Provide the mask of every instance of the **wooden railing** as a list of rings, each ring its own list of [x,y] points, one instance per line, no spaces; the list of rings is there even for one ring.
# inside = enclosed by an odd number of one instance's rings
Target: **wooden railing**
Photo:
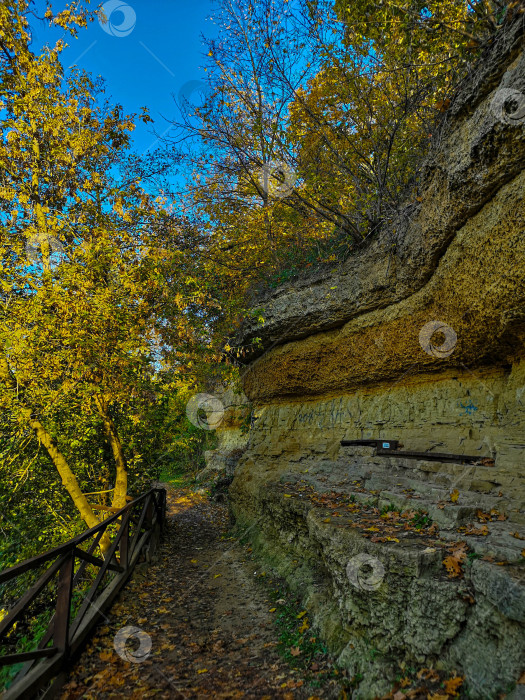
[[[54,549],[25,561],[0,573],[0,585],[13,581],[30,571],[38,571],[44,564],[52,563],[11,607],[6,617],[0,621],[0,644],[9,650],[14,625],[28,617],[29,607],[41,593],[48,594],[50,584],[55,586],[54,612],[47,628],[36,649],[0,655],[0,666],[24,664],[2,698],[8,700],[32,698],[63,670],[68,660],[89,636],[127,580],[142,555],[148,562],[158,541],[165,518],[166,506],[166,493],[164,489],[154,488],[132,501],[96,526]],[[95,554],[102,537],[107,532],[110,537],[111,545],[102,558]],[[96,573],[89,586],[86,586],[86,568],[92,564]],[[110,581],[104,581],[112,571],[113,575]]]

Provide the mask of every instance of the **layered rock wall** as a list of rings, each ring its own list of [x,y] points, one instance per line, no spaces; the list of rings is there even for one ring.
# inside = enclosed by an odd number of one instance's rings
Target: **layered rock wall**
[[[424,665],[462,673],[471,698],[492,698],[509,691],[525,667],[525,579],[523,545],[525,514],[525,225],[525,119],[510,121],[497,108],[504,90],[525,93],[525,59],[522,24],[514,24],[490,50],[462,87],[430,152],[418,192],[396,223],[340,267],[279,289],[263,303],[264,327],[243,329],[244,343],[261,336],[264,351],[244,373],[244,391],[255,407],[248,445],[236,468],[231,493],[232,507],[240,526],[249,526],[258,552],[302,595],[310,616],[343,666],[355,677],[355,697],[371,698],[388,691],[399,669]],[[372,446],[341,447],[340,440],[400,440],[404,450],[457,455],[450,461],[380,456]],[[352,574],[354,563],[369,559],[381,573],[372,587]],[[467,550],[456,572],[449,559],[458,543]],[[475,464],[461,463],[460,455],[480,457]],[[362,527],[383,517],[385,526]]]

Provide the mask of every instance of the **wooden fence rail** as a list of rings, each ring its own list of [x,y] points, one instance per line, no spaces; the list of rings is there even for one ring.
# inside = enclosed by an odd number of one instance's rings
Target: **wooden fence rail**
[[[3,700],[29,699],[36,696],[56,676],[63,670],[68,660],[83,644],[128,579],[142,554],[148,561],[157,543],[165,519],[166,505],[166,490],[154,488],[132,501],[99,524],[67,542],[45,553],[27,560],[0,573],[0,586],[32,570],[38,570],[47,563],[52,562],[38,579],[10,608],[6,617],[0,621],[0,644],[5,646],[14,625],[23,619],[29,607],[50,584],[55,583],[56,597],[53,616],[37,648],[30,651],[0,654],[0,666],[24,663],[11,685],[2,696]],[[81,603],[72,616],[73,594],[81,582],[89,564],[99,569],[88,590],[83,592]],[[113,531],[111,545],[102,558],[95,555],[99,542],[110,525]],[[113,576],[109,582],[103,583],[106,575],[112,572]],[[89,547],[81,549],[83,543]]]

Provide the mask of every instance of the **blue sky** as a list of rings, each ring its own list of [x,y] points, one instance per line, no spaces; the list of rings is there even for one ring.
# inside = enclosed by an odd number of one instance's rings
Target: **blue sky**
[[[37,23],[32,26],[35,51],[44,43],[51,43],[63,36],[69,45],[62,55],[62,61],[65,67],[73,64],[106,79],[106,92],[112,101],[122,104],[126,112],[138,112],[143,105],[149,108],[156,131],[161,133],[169,129],[169,125],[162,117],[174,118],[178,114],[174,100],[188,84],[190,92],[205,75],[203,69],[205,48],[200,35],[216,36],[216,28],[209,18],[213,15],[212,0],[129,0],[106,0],[104,4],[109,21],[104,25],[96,20],[78,34],[77,40],[55,28],[50,29],[46,23]],[[140,122],[134,133],[134,147],[140,154],[155,146],[155,136],[151,134],[152,125]],[[52,3],[55,9],[61,9],[66,5],[57,1]],[[92,0],[91,7],[96,8],[99,0]],[[45,8],[45,3],[38,0],[37,6]]]

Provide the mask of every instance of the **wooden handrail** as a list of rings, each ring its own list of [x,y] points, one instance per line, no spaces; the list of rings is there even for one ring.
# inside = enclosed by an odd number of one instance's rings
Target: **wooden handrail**
[[[11,607],[7,615],[0,623],[0,644],[5,644],[7,636],[12,634],[13,627],[28,611],[29,606],[52,580],[56,579],[56,602],[51,620],[37,648],[30,651],[0,654],[0,666],[24,663],[23,667],[2,697],[6,700],[30,699],[42,690],[64,667],[70,657],[81,647],[129,577],[147,546],[152,549],[165,521],[166,493],[164,489],[153,488],[132,501],[96,526],[49,551],[20,563],[0,573],[0,584],[4,584],[31,570],[38,570],[48,562],[52,563]],[[80,583],[88,565],[98,567],[98,572],[83,598],[81,605],[70,620],[73,592]],[[119,521],[119,526],[103,559],[93,554],[108,526]],[[102,588],[102,583],[107,572],[114,572],[114,578]],[[90,538],[94,538],[86,552],[79,547]],[[134,526],[130,537],[130,523]],[[75,562],[79,565],[75,574]]]
[[[36,568],[47,561],[69,551],[73,546],[77,546],[87,540],[95,534],[106,529],[108,525],[119,519],[121,515],[129,510],[149,496],[152,492],[159,491],[163,491],[163,489],[152,489],[138,497],[126,505],[113,515],[105,519],[97,525],[87,530],[63,544],[44,553],[26,560],[4,571],[0,572],[0,584],[29,570]]]

